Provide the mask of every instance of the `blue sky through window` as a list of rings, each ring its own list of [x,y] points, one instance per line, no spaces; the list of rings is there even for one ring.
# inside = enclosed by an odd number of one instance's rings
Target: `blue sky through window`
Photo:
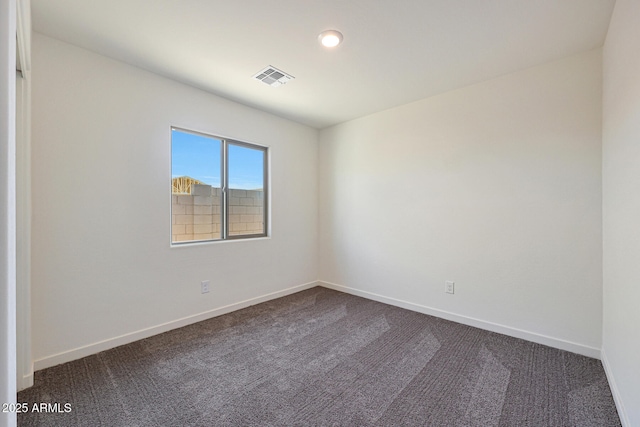
[[[264,152],[261,150],[257,150],[242,146],[239,146],[230,144],[228,149],[229,185],[230,189],[245,189],[254,190],[263,188],[263,160]]]
[[[221,186],[221,140],[217,138],[194,134],[172,129],[172,178],[183,176],[188,176],[217,188]],[[228,148],[229,162],[229,188],[234,189],[263,189],[263,151],[230,144]]]

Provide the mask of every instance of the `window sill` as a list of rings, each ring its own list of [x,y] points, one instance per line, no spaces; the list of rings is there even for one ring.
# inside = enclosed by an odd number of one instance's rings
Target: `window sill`
[[[271,236],[259,236],[261,237],[242,238],[234,239],[197,241],[189,241],[173,243],[170,244],[170,248],[176,248],[187,247],[200,246],[214,244],[219,244],[232,243],[252,241],[269,240],[271,239]]]

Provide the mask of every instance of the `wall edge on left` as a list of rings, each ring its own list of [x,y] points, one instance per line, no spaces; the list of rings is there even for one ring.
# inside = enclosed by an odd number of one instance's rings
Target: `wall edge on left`
[[[16,164],[15,160],[16,148],[16,100],[15,96],[16,68],[16,0],[0,2],[0,54],[2,65],[0,69],[0,157],[0,236],[0,268],[3,272],[0,281],[0,379],[0,403],[16,403],[16,391],[16,188]],[[17,422],[16,413],[1,413],[0,418],[0,426],[15,426]]]

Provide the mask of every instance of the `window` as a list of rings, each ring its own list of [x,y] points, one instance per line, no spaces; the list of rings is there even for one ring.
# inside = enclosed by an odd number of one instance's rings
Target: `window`
[[[267,193],[268,173],[267,148],[256,145],[179,129],[172,127],[171,158],[172,185],[171,226],[171,244],[177,244],[193,242],[259,237],[267,236]]]

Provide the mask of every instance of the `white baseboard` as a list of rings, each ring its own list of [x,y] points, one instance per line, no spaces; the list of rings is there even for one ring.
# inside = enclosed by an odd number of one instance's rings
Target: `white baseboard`
[[[136,341],[175,329],[235,311],[257,304],[312,288],[320,284],[314,281],[250,299],[179,319],[112,338],[45,357],[34,361],[34,370],[36,371],[85,357],[103,351]]]
[[[328,288],[373,300],[395,306],[441,318],[474,327],[522,339],[598,359],[600,359],[601,353],[600,349],[544,335],[470,317],[449,312],[418,304],[373,293],[324,281],[319,281],[318,285]]]
[[[32,371],[31,373],[27,374],[26,374],[21,378],[19,378],[17,386],[17,391],[20,391],[31,387],[34,383],[34,376]]]
[[[628,417],[616,383],[615,378],[609,364],[604,347],[601,352],[601,359],[612,394],[616,407],[622,426],[623,427],[632,427]]]

